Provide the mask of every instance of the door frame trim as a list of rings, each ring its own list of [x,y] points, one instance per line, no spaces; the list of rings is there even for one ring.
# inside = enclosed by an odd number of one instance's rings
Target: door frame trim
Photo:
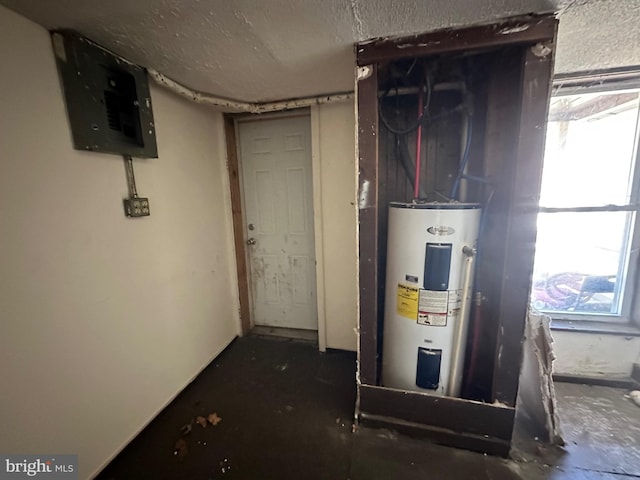
[[[320,352],[326,351],[326,326],[323,231],[320,153],[320,138],[319,111],[317,105],[310,108],[298,109],[290,111],[256,115],[223,113],[227,156],[227,169],[231,199],[234,240],[240,310],[241,335],[246,335],[254,324],[252,313],[249,280],[249,269],[246,245],[246,234],[244,214],[238,130],[238,122],[257,121],[291,117],[308,117],[310,122],[310,131],[312,174],[314,238],[316,286],[316,306],[318,321],[318,344]]]
[[[322,206],[322,188],[320,138],[320,123],[319,106],[315,105],[310,108],[310,129],[312,170],[313,200],[314,235],[314,242],[316,266],[316,291],[318,326],[318,339],[319,349],[322,353],[326,351],[326,318],[324,257],[323,226],[324,220]]]
[[[239,162],[237,143],[237,134],[234,116],[227,114],[223,114],[224,136],[226,144],[227,166],[230,193],[234,243],[234,249],[236,264],[239,301],[240,333],[243,337],[251,329],[251,313],[248,278],[248,272],[245,248],[244,231],[244,214],[242,206],[242,197],[240,181]]]

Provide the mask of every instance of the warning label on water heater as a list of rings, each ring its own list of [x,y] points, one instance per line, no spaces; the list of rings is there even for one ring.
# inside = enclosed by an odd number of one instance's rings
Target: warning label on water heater
[[[461,290],[447,291],[434,291],[421,289],[419,293],[418,310],[418,323],[423,325],[438,326],[447,326],[447,317],[457,315],[459,308]]]
[[[398,284],[397,293],[397,314],[409,318],[415,321],[418,315],[418,305],[419,289],[417,286],[402,284]]]

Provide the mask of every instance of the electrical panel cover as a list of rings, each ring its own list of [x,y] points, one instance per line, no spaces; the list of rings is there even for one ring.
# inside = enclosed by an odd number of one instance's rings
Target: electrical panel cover
[[[52,36],[53,47],[63,88],[74,145],[76,149],[127,155],[134,157],[156,158],[158,156],[155,129],[147,74],[146,70],[119,57],[89,40],[72,31],[53,31]]]

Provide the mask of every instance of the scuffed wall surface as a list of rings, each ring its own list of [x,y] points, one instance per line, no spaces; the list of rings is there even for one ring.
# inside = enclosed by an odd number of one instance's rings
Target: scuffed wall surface
[[[130,440],[190,379],[231,341],[237,333],[237,303],[233,283],[225,191],[221,116],[154,87],[152,93],[160,158],[135,162],[139,192],[151,198],[151,217],[140,219],[126,219],[121,202],[127,191],[123,162],[121,157],[73,150],[48,32],[0,6],[0,57],[3,61],[0,89],[3,93],[0,136],[0,361],[2,429],[0,451],[7,453],[78,453],[81,478],[87,478]]]

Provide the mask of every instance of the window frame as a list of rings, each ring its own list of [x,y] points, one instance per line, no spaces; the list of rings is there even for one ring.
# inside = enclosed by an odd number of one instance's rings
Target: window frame
[[[640,147],[640,105],[636,117],[635,134],[633,144],[630,191],[627,203],[620,205],[565,207],[551,207],[539,205],[538,214],[544,213],[549,214],[568,212],[632,212],[627,221],[632,223],[627,229],[628,234],[624,241],[625,263],[620,262],[618,274],[622,277],[623,287],[619,313],[600,313],[596,314],[553,311],[543,311],[554,320],[590,323],[599,322],[615,325],[640,326],[640,302],[634,294],[639,292],[640,230]],[[550,99],[564,96],[603,92],[612,92],[637,91],[640,95],[640,66],[555,75]]]

